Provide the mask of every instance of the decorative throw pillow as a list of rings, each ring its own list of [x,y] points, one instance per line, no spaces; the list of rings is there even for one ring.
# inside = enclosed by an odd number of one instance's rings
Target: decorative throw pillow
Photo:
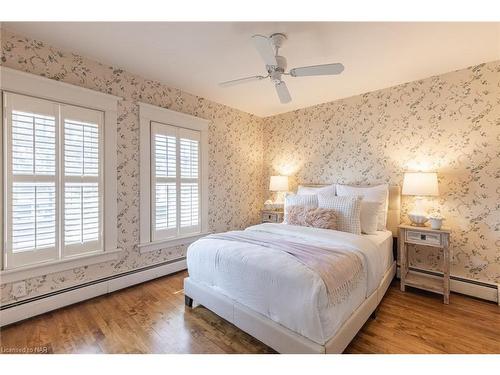
[[[361,226],[361,232],[367,234],[376,234],[378,226],[378,215],[381,204],[380,202],[375,202],[365,201],[364,198],[361,202],[360,220]]]
[[[386,227],[388,206],[389,190],[389,186],[386,184],[369,187],[360,187],[337,184],[336,187],[336,192],[337,196],[363,196],[364,201],[376,202],[380,202],[381,204],[379,208],[378,217],[377,230],[384,230]]]
[[[336,230],[337,226],[337,218],[334,210],[319,208],[313,208],[302,206],[291,206],[287,208],[285,224],[302,226]]]
[[[360,235],[361,233],[361,224],[360,219],[361,203],[362,197],[345,196],[341,197],[328,194],[318,194],[318,206],[321,208],[331,209],[335,211],[337,218],[337,230]]]
[[[298,186],[297,195],[308,195],[327,194],[331,194],[335,195],[335,186],[333,183],[332,185],[322,186],[308,186],[300,185]]]
[[[292,194],[285,197],[284,206],[284,220],[286,224],[287,218],[287,208],[294,206],[302,206],[312,208],[318,208],[318,195],[296,195]]]

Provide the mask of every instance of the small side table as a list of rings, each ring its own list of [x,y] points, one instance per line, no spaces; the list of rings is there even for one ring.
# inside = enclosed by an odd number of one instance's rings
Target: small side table
[[[405,291],[406,286],[414,287],[443,295],[443,300],[444,304],[449,304],[450,286],[450,271],[451,253],[449,245],[451,231],[447,229],[434,230],[429,227],[422,227],[407,225],[399,225],[400,271],[401,291]],[[408,244],[423,245],[439,248],[443,250],[443,277],[440,278],[422,273],[409,270],[408,255]]]
[[[282,223],[284,219],[284,211],[282,210],[262,210],[261,213],[261,222],[264,223]]]

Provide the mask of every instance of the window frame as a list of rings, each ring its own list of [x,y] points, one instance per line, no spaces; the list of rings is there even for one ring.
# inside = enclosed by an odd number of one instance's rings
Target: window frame
[[[117,247],[117,175],[116,171],[117,159],[117,114],[118,102],[122,99],[116,96],[77,86],[9,68],[0,65],[0,95],[1,105],[0,112],[2,123],[0,134],[0,150],[3,160],[0,166],[0,175],[2,179],[0,186],[0,211],[3,223],[0,229],[0,242],[1,246],[0,273],[2,283],[16,281],[82,266],[117,259],[120,251]],[[18,94],[58,103],[100,111],[104,114],[102,145],[103,143],[102,164],[103,198],[104,202],[102,208],[107,218],[102,222],[102,251],[96,254],[90,253],[62,259],[8,269],[4,268],[5,262],[7,229],[6,210],[6,182],[7,164],[10,159],[6,157],[7,126],[4,98],[4,93]],[[62,169],[58,168],[56,173],[61,173]],[[57,147],[57,152],[61,152],[61,147]]]
[[[196,240],[208,234],[208,128],[210,121],[208,120],[145,103],[139,102],[140,136],[140,235],[139,248],[141,253],[158,250],[163,248],[192,243]],[[200,231],[196,233],[179,234],[165,239],[153,240],[152,233],[152,212],[153,208],[152,199],[152,175],[151,166],[153,150],[152,139],[152,130],[153,123],[163,124],[167,126],[199,132],[200,136],[199,151],[200,162],[199,166],[200,224]]]

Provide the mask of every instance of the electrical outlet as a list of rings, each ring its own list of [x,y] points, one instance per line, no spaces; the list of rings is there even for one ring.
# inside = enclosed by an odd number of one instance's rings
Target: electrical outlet
[[[19,298],[26,296],[27,294],[26,286],[26,282],[25,281],[21,281],[21,282],[14,283],[12,286],[12,294],[14,297]]]

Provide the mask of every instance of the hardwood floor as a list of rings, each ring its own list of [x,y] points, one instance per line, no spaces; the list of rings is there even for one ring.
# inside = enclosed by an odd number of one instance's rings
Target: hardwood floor
[[[182,286],[186,271],[172,275],[61,309],[0,329],[0,353],[18,351],[60,353],[275,353],[271,349],[203,307],[185,310]],[[376,320],[370,319],[347,348],[345,353],[500,353],[500,308],[495,304],[452,293],[450,305],[443,305],[440,296],[414,290],[404,293],[398,290],[399,281],[394,281],[382,302]]]

